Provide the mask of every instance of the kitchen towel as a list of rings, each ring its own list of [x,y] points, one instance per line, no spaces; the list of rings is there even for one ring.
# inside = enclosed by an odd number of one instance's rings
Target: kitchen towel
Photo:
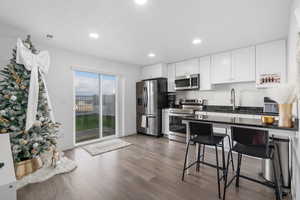
[[[147,125],[145,124],[147,124],[146,119],[147,121],[147,117],[144,115],[142,115],[141,126],[142,128],[146,128]]]

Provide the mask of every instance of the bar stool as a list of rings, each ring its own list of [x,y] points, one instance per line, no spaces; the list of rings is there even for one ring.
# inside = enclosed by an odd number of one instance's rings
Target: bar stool
[[[213,133],[213,128],[212,124],[208,123],[201,123],[191,122],[189,123],[190,133],[190,138],[189,138],[186,150],[184,165],[182,177],[182,181],[184,181],[185,173],[185,171],[196,164],[196,171],[199,172],[200,170],[200,163],[207,165],[211,167],[216,168],[217,172],[218,194],[220,199],[221,198],[220,185],[220,181],[224,178],[225,172],[225,163],[224,144],[224,140],[225,136],[224,135],[220,136],[215,136]],[[201,149],[201,145],[213,146],[215,147],[216,159],[216,165],[211,164],[200,160],[201,157],[200,152]],[[197,160],[189,165],[190,166],[186,166],[187,164],[187,159],[190,143],[193,143],[198,144],[198,151]],[[219,167],[218,148],[219,144],[221,144],[222,150],[222,159],[223,167]],[[222,170],[222,177],[220,177],[220,170]]]
[[[236,187],[239,187],[239,179],[242,178],[264,185],[270,187],[275,188],[276,200],[282,200],[282,194],[280,186],[280,178],[277,177],[278,174],[275,166],[274,157],[275,145],[270,144],[268,131],[253,129],[246,128],[232,127],[231,132],[233,142],[235,143],[233,147],[230,151],[234,151],[234,152],[238,153],[237,165],[237,169],[235,174],[233,178],[228,182],[229,154],[227,160],[227,170],[225,173],[225,178],[224,189],[223,200],[225,200],[226,194],[227,189],[236,178],[236,184],[235,182]],[[273,167],[275,183],[273,184],[267,183],[247,176],[241,175],[240,170],[241,170],[242,158],[243,155],[246,155],[258,158],[265,159],[271,159],[273,163]]]
[[[230,136],[227,132],[227,130],[226,128],[226,133],[220,133],[214,132],[213,134],[216,136],[226,137],[228,140],[229,145],[229,149],[232,149],[232,142]],[[231,159],[230,159],[232,167],[233,172],[235,168],[234,167],[234,163],[232,151],[231,150],[230,155]],[[203,162],[205,158],[205,145],[203,145],[202,160]],[[218,147],[222,147],[222,146],[221,142],[218,146]]]

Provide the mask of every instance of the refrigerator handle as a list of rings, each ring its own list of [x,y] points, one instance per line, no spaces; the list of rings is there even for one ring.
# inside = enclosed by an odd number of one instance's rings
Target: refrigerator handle
[[[143,106],[145,109],[146,105],[146,96],[145,93],[146,95],[145,88],[145,87],[143,87]]]
[[[148,107],[148,88],[146,86],[145,90],[146,98],[146,103],[145,107]]]

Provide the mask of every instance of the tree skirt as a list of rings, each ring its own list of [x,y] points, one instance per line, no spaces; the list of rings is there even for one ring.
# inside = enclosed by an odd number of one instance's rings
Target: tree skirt
[[[16,184],[16,188],[19,189],[29,184],[35,183],[39,183],[47,180],[58,174],[61,174],[70,172],[74,170],[77,166],[75,162],[66,157],[61,157],[61,159],[57,164],[56,168],[50,167],[44,167],[33,173],[25,177],[20,180],[17,180]]]

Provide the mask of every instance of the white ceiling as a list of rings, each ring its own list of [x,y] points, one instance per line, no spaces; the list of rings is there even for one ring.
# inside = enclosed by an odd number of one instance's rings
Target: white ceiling
[[[30,0],[23,1],[16,0],[1,0],[0,9],[0,18],[2,22],[19,28],[31,34],[36,38],[45,40],[46,43],[63,48],[117,61],[141,65],[162,62],[171,62],[221,51],[286,37],[288,30],[288,22],[291,0],[149,0],[148,4],[143,6],[136,6],[133,0]],[[200,45],[195,47],[192,43],[193,37],[200,37],[204,42]],[[87,36],[91,32],[98,32],[100,36],[98,40],[92,40]],[[48,33],[53,34],[55,39],[49,40],[44,37]],[[156,58],[148,58],[147,55],[150,51],[156,54]]]

